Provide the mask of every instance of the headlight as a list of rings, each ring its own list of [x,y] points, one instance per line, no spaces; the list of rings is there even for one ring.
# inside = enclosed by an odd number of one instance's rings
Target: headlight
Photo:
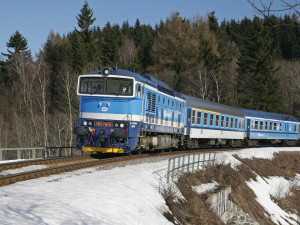
[[[91,122],[90,120],[88,123],[89,126],[92,126],[93,124],[92,120]]]
[[[115,123],[114,126],[117,127],[120,125],[117,123]]]
[[[105,68],[102,70],[102,74],[105,75],[109,75],[109,71],[110,73],[109,68]]]
[[[122,124],[121,122],[120,127],[123,128],[124,126],[123,122]]]
[[[83,124],[85,127],[87,125],[87,121],[84,121]]]

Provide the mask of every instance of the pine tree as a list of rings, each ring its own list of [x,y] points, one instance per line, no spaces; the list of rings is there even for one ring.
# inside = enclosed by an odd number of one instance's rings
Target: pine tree
[[[80,35],[76,32],[72,32],[69,36],[69,38],[71,45],[71,52],[72,52],[70,61],[73,69],[78,74],[83,72],[84,67],[87,63],[87,54],[85,46],[86,46],[83,41]]]
[[[271,112],[281,112],[282,101],[281,92],[279,84],[279,80],[275,77],[276,68],[274,62],[274,52],[272,49],[272,41],[269,30],[263,26],[262,21],[257,17],[255,17],[251,26],[251,36],[248,36],[243,45],[241,50],[241,54],[238,60],[239,69],[238,70],[239,74],[237,84],[238,82],[238,87],[237,87],[239,103],[240,107]]]
[[[79,13],[77,17],[76,16],[78,26],[82,29],[81,30],[80,32],[83,38],[83,40],[86,44],[87,43],[91,41],[91,27],[94,22],[97,19],[93,18],[93,13],[92,9],[90,9],[88,4],[86,0],[85,2]]]
[[[84,42],[87,53],[87,59],[90,63],[94,61],[96,57],[96,53],[95,49],[96,47],[96,43],[93,39],[92,32],[92,25],[96,19],[94,18],[93,17],[93,12],[90,8],[86,0],[85,2],[79,13],[77,17],[76,16],[78,26],[81,30],[79,31],[82,41]]]
[[[69,40],[63,38],[58,34],[56,34],[52,31],[51,31],[44,46],[44,53],[45,61],[48,65],[50,69],[50,73],[48,90],[50,91],[50,99],[49,106],[50,104],[49,112],[54,113],[58,111],[63,111],[65,106],[63,101],[62,103],[62,97],[66,93],[62,85],[65,74],[61,74],[61,69],[63,64],[70,60],[70,55],[72,55]]]
[[[13,83],[18,77],[19,75],[16,73],[14,63],[17,60],[21,60],[21,58],[24,65],[27,64],[31,61],[31,53],[29,49],[28,50],[27,39],[23,36],[22,36],[18,30],[10,37],[10,38],[8,42],[6,44],[8,53],[2,53],[2,55],[6,57],[6,60],[0,62],[1,78],[0,78],[7,88],[11,87]]]
[[[15,54],[21,54],[27,57],[27,58],[31,56],[30,49],[29,51],[28,46],[27,39],[20,34],[18,30],[10,37],[10,38],[8,42],[6,43],[8,54],[2,53],[5,56],[10,60],[14,55]],[[13,49],[12,51],[9,49]]]
[[[153,59],[151,53],[151,49],[154,41],[154,37],[155,35],[153,30],[151,26],[149,25],[141,25],[143,26],[139,26],[138,31],[139,29],[139,40],[135,42],[140,44],[136,47],[138,47],[138,52],[136,61],[137,61],[136,69],[143,73],[147,72],[147,69],[149,65],[153,64]]]
[[[115,28],[115,30],[113,26],[112,28],[109,22],[108,22],[104,28],[102,32],[102,36],[103,38],[101,51],[102,55],[102,60],[103,66],[115,66],[115,65],[118,61],[118,47],[119,49],[118,41],[115,34],[116,32],[120,32]]]

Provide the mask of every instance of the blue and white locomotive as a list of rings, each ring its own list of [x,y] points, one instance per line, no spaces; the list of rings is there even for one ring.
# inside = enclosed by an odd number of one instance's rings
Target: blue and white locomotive
[[[77,144],[82,150],[109,153],[127,153],[135,150],[150,149],[179,148],[178,146],[183,139],[185,99],[179,94],[169,88],[169,86],[147,75],[143,75],[124,70],[109,68],[108,67],[91,74],[79,76],[78,83],[77,93],[80,97],[79,116],[78,123],[74,130],[77,135]]]
[[[106,153],[129,153],[133,151],[154,150],[159,149],[196,148],[202,146],[222,146],[226,145],[235,147],[246,146],[254,146],[260,144],[276,144],[295,145],[299,138],[299,120],[291,116],[236,108],[192,97],[175,92],[167,85],[146,74],[140,74],[129,71],[111,68],[105,68],[94,73],[79,76],[77,92],[80,98],[79,118],[74,131],[77,135],[77,146],[83,150]]]

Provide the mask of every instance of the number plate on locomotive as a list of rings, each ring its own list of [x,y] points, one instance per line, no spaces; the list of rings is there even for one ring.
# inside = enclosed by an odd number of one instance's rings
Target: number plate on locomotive
[[[106,122],[96,121],[98,122],[94,122],[94,126],[103,127],[113,127],[113,122]]]

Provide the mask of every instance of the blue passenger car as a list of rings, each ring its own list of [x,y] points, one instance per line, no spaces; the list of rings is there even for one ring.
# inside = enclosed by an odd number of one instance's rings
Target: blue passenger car
[[[147,75],[124,70],[109,68],[105,68],[94,73],[79,76],[77,92],[80,98],[79,115],[78,123],[74,130],[77,135],[77,146],[83,150],[87,151],[121,153],[125,153],[137,150],[152,150],[162,148],[178,147],[180,138],[178,137],[183,135],[184,127],[183,121],[184,117],[185,99],[179,94],[172,90],[165,84]]]
[[[245,115],[246,118],[245,135],[248,139],[253,141],[252,145],[256,145],[258,143],[267,143],[271,144],[282,143],[286,142],[287,143],[293,143],[290,141],[295,141],[299,139],[299,121],[296,117],[286,115],[266,112],[244,109],[240,109]]]
[[[194,147],[198,147],[203,144],[208,145],[222,145],[241,146],[243,142],[244,136],[244,115],[239,109],[209,101],[207,101],[189,96],[183,95],[185,97],[187,110],[186,109],[185,130],[185,135],[187,135],[190,140],[190,144]]]

